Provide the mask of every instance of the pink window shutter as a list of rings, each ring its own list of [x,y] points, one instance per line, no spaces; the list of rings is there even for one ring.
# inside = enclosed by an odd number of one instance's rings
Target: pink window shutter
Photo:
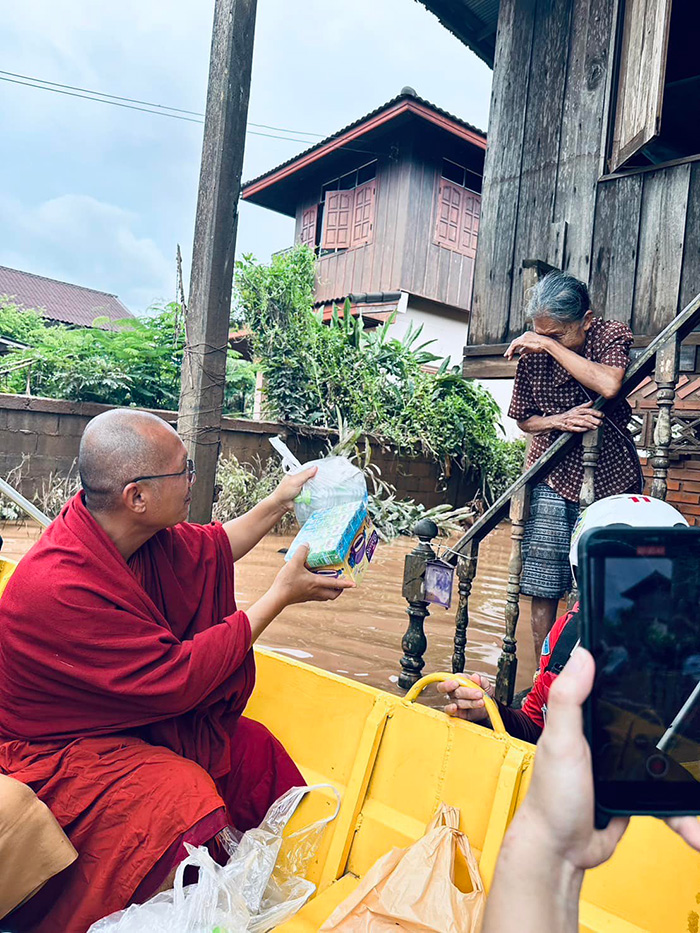
[[[375,209],[376,180],[373,180],[355,189],[351,245],[354,247],[368,244],[372,239]]]
[[[344,249],[350,246],[351,227],[354,199],[354,191],[349,191],[335,191],[326,193],[325,212],[325,218],[322,247],[326,249]]]
[[[463,197],[466,192],[461,188],[442,179],[439,186],[437,212],[436,233],[435,237],[438,244],[455,250],[459,249],[462,221]]]
[[[313,249],[315,246],[317,214],[317,206],[316,205],[303,211],[300,237],[300,243],[307,245]]]
[[[464,190],[464,202],[462,216],[461,237],[459,247],[459,251],[463,254],[474,258],[476,255],[480,217],[480,204],[481,200],[480,195]]]

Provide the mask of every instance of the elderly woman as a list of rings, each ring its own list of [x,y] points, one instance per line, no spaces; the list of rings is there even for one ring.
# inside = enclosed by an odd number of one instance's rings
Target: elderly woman
[[[624,397],[606,417],[591,407],[598,394],[610,399],[619,393],[628,363],[633,332],[623,323],[597,318],[590,309],[587,286],[570,274],[552,271],[531,290],[527,313],[533,328],[513,341],[504,355],[509,359],[520,353],[509,414],[524,432],[533,435],[527,459],[528,467],[538,459],[562,432],[581,433],[602,426],[601,449],[595,476],[595,499],[627,492],[640,492],[643,484],[637,452],[627,426],[632,412]],[[532,597],[532,628],[537,658],[555,619],[558,601],[571,587],[568,554],[572,530],[578,514],[578,504],[583,477],[582,448],[579,443],[532,491],[530,513],[524,532],[521,592]]]

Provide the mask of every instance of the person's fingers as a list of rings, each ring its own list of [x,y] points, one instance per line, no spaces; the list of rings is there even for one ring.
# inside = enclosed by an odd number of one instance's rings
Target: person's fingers
[[[585,648],[577,647],[560,674],[553,683],[549,694],[548,705],[547,726],[544,733],[553,745],[564,747],[570,738],[581,734],[582,724],[582,704],[589,695],[592,688],[595,672],[595,663],[591,654]]]
[[[593,837],[593,841],[596,851],[594,855],[593,863],[598,864],[610,857],[619,843],[629,824],[629,817],[616,817],[611,820],[605,829],[597,831]]]
[[[485,704],[483,696],[476,698],[460,698],[456,699],[455,704],[461,709],[472,709],[484,707]]]
[[[455,699],[474,700],[482,699],[484,694],[483,689],[459,686],[454,692]]]
[[[679,816],[666,818],[665,821],[671,829],[683,838],[684,841],[695,850],[700,851],[700,822],[695,816]]]
[[[310,548],[309,544],[302,544],[297,549],[289,561],[289,564],[298,570],[302,569],[304,567]]]
[[[466,714],[455,705],[457,704],[446,704],[444,708],[445,713],[450,716],[455,718],[466,719]]]
[[[437,691],[442,694],[448,694],[453,692],[459,688],[459,682],[455,680],[446,680],[438,683],[437,686]]]
[[[295,480],[302,485],[315,476],[318,471],[318,466],[312,466],[298,471],[298,472],[292,474]]]

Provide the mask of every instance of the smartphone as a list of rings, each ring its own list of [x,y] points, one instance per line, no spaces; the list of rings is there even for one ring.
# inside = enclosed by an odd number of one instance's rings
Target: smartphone
[[[659,816],[700,813],[700,528],[635,528],[620,525],[591,530],[582,536],[579,547],[581,615],[581,643],[593,653],[597,665],[594,686],[584,710],[585,731],[591,748],[596,806],[596,825],[604,827],[612,816],[639,814]]]

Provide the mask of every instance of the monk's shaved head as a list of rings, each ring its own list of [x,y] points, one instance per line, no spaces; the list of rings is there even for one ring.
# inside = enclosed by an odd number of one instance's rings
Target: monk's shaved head
[[[181,443],[174,429],[160,418],[147,412],[128,409],[115,409],[103,413],[91,420],[83,433],[79,450],[78,467],[88,506],[91,510],[108,511],[116,507],[125,486],[137,477],[169,472]]]

